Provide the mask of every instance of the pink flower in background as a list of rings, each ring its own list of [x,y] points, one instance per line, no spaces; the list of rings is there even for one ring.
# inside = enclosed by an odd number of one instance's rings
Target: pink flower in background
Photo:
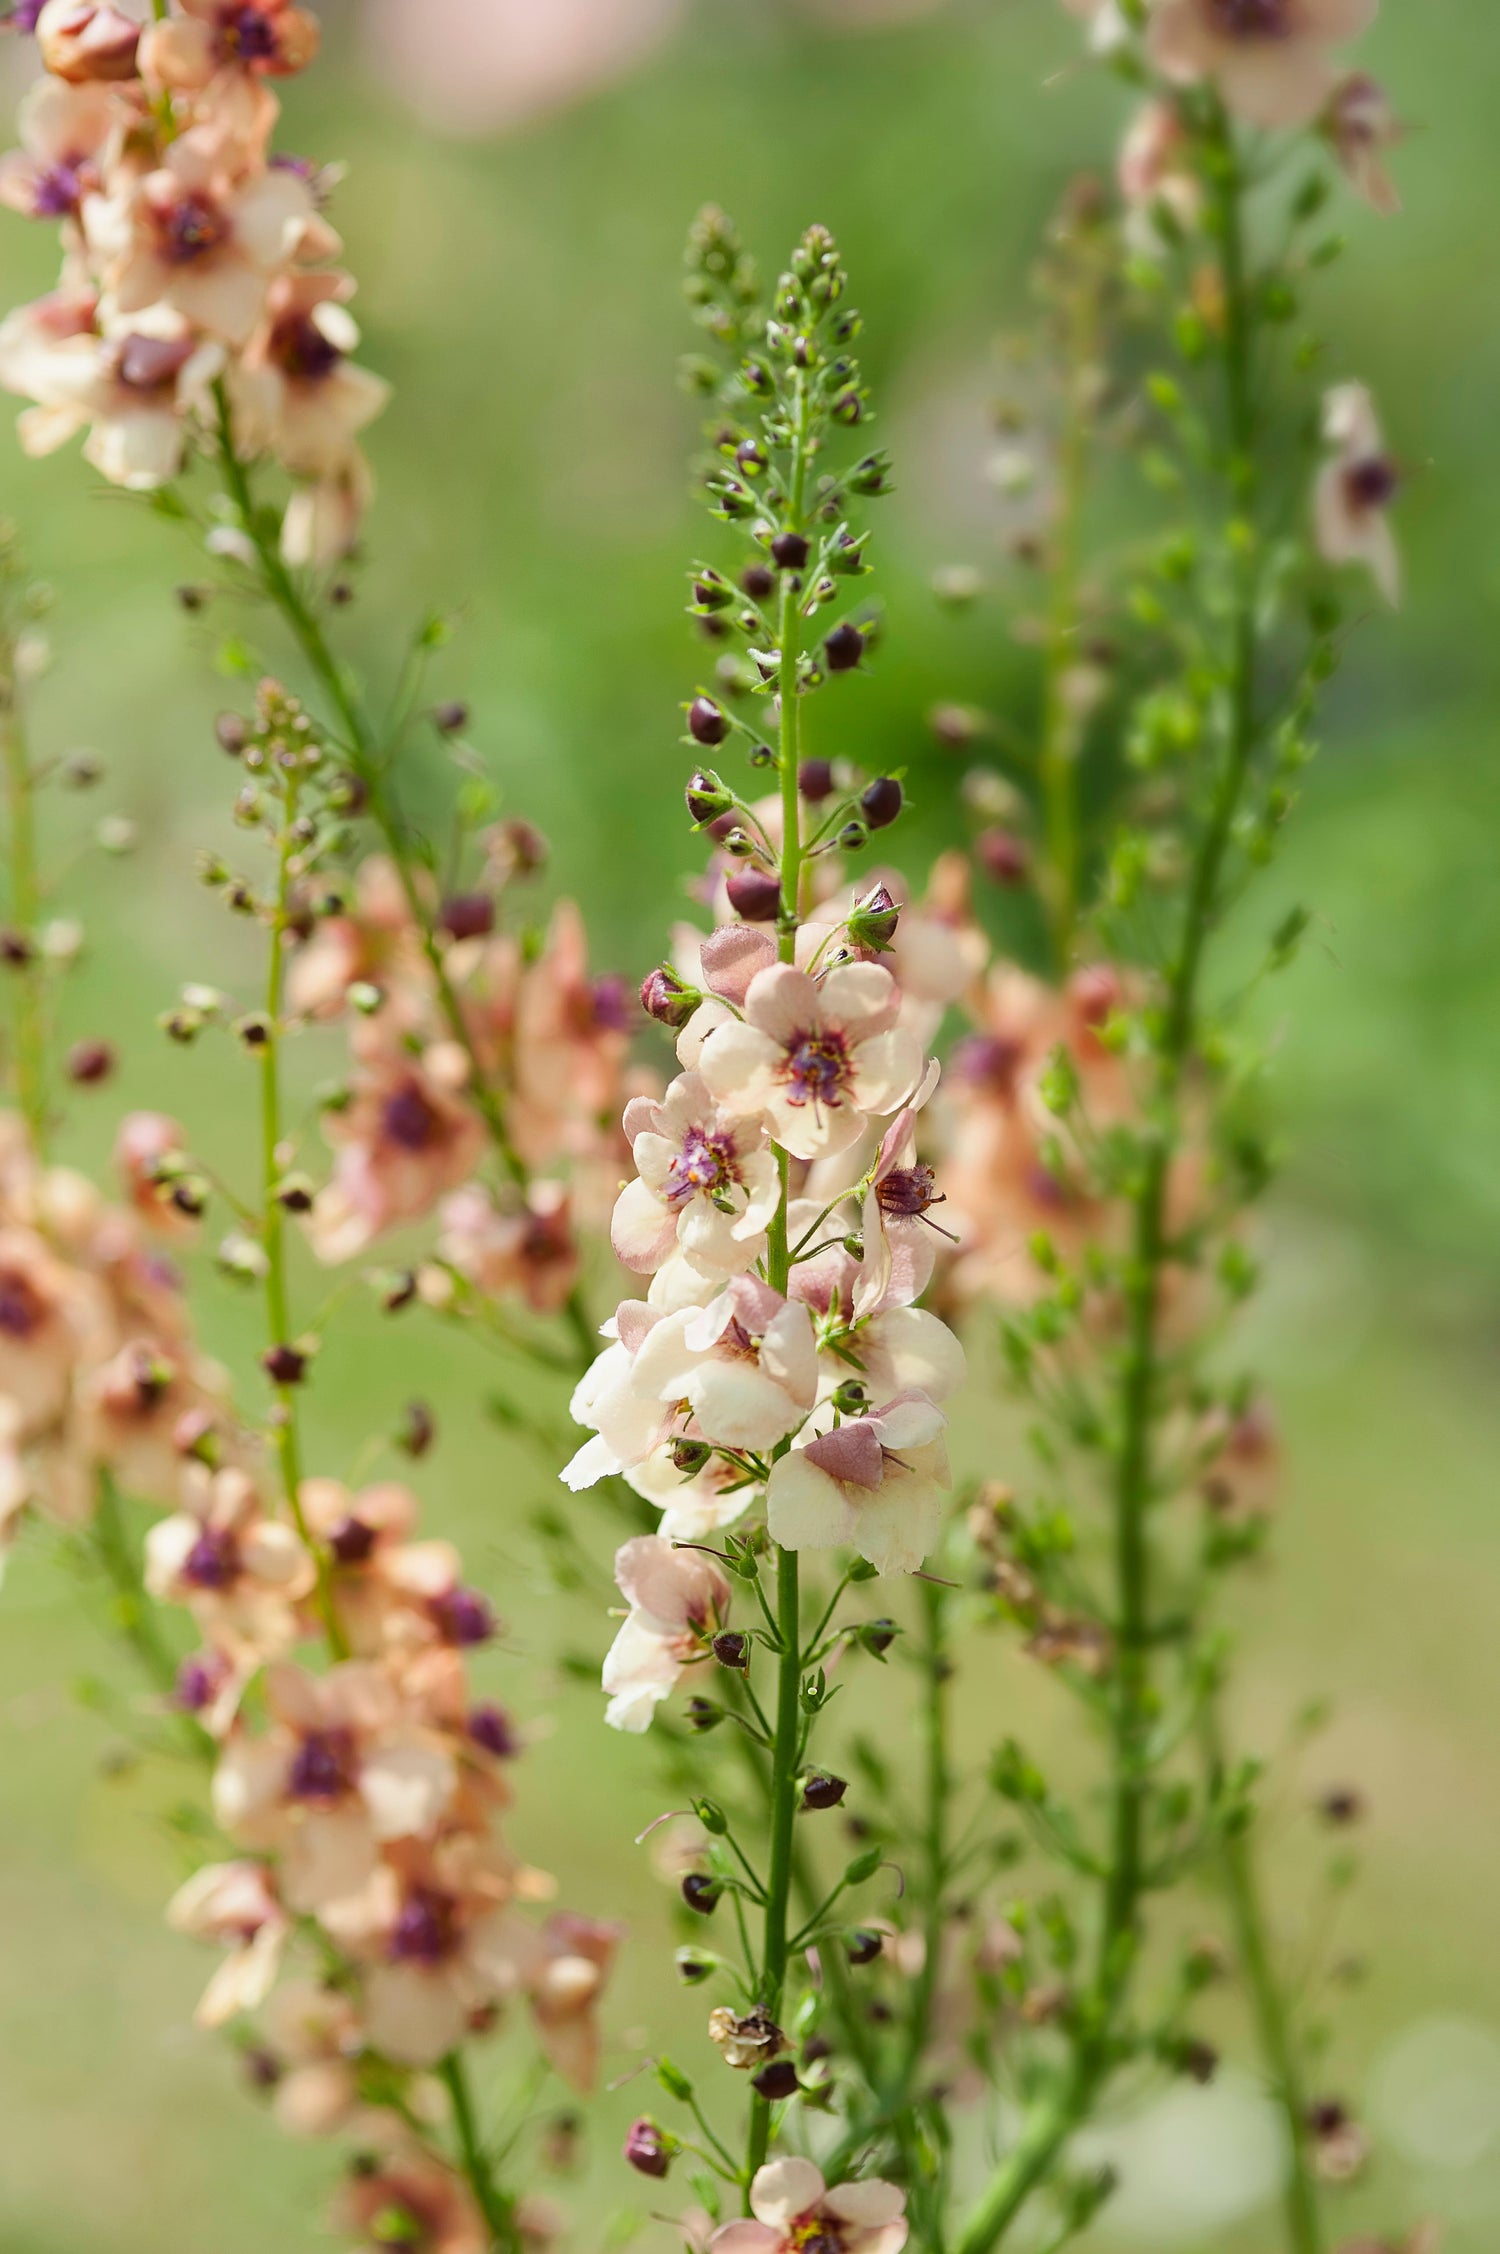
[[[631,1609],[603,1665],[603,1688],[610,1697],[605,1719],[611,1727],[634,1734],[646,1731],[658,1704],[670,1694],[684,1668],[705,1654],[707,1637],[729,1618],[730,1584],[715,1562],[700,1553],[676,1550],[660,1536],[639,1536],[625,1543],[616,1556],[615,1578]]]
[[[1337,79],[1328,48],[1360,36],[1375,19],[1379,0],[1155,0],[1147,36],[1149,60],[1171,81],[1181,84],[1212,79],[1229,108],[1248,123],[1269,128],[1290,128],[1309,124],[1328,101]]]
[[[829,2254],[899,2254],[908,2237],[904,2194],[898,2187],[877,2179],[828,2188],[820,2171],[809,2160],[785,2157],[768,2163],[757,2172],[749,2193],[754,2220],[736,2220],[721,2227],[709,2241],[710,2254]]]
[[[1385,154],[1400,143],[1404,132],[1386,90],[1367,73],[1353,73],[1336,88],[1322,126],[1352,187],[1380,216],[1393,216],[1401,211],[1401,196],[1383,162]]]
[[[406,2243],[423,2254],[484,2254],[491,2237],[465,2186],[452,2171],[414,2144],[410,2149],[351,2176],[340,2199],[337,2222],[363,2247],[390,2254],[392,2216],[411,2219]]]
[[[1324,437],[1335,451],[1319,475],[1313,504],[1318,551],[1334,565],[1361,565],[1369,570],[1388,602],[1398,604],[1401,590],[1400,559],[1388,513],[1400,485],[1399,468],[1385,447],[1370,392],[1360,383],[1345,383],[1328,392],[1324,405]]]
[[[440,130],[467,136],[494,133],[583,97],[629,71],[673,31],[686,13],[683,0],[510,0],[364,0],[365,34],[376,67],[397,93]]]
[[[621,1925],[596,1921],[562,1911],[551,1918],[543,1929],[536,1961],[527,1982],[531,2007],[542,2048],[555,2070],[574,2088],[587,2094],[597,2082],[602,2047],[598,2007],[611,1967],[627,1930]]]
[[[125,113],[110,88],[92,83],[74,87],[50,76],[35,83],[22,102],[19,120],[21,149],[0,157],[0,201],[32,218],[58,220],[76,218],[84,196],[101,185],[98,160],[111,134],[117,130]]]
[[[199,2026],[216,2027],[264,2002],[275,1980],[292,1924],[276,1895],[269,1870],[259,1862],[246,1860],[204,1866],[176,1892],[167,1907],[167,1921],[176,1931],[227,1947],[230,1952],[207,1988],[194,2015]]]

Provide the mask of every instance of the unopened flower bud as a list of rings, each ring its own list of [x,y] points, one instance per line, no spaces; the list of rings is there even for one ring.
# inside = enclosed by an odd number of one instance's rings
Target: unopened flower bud
[[[264,1050],[271,1042],[273,1031],[270,1019],[263,1012],[253,1012],[237,1020],[232,1030],[235,1036],[246,1049],[253,1052]]]
[[[898,1624],[886,1617],[862,1624],[857,1632],[857,1641],[873,1657],[882,1658],[887,1654],[900,1632]]]
[[[872,831],[891,826],[900,815],[904,802],[904,795],[901,783],[893,778],[881,777],[871,782],[861,794],[860,804],[865,822]]]
[[[838,835],[838,845],[843,852],[854,852],[862,850],[869,842],[869,831],[861,821],[851,821],[843,826]]]
[[[105,771],[103,762],[94,753],[79,751],[70,755],[64,762],[60,771],[60,779],[67,788],[78,790],[92,788],[100,782]]]
[[[847,482],[851,491],[864,496],[876,495],[889,490],[891,467],[889,456],[882,451],[863,458],[850,474]]]
[[[672,1442],[670,1452],[674,1468],[685,1476],[694,1476],[704,1468],[711,1459],[712,1449],[708,1443],[685,1438],[678,1438]]]
[[[720,707],[711,699],[701,696],[694,700],[688,711],[689,731],[695,741],[707,747],[713,747],[723,743],[729,732],[729,722]]]
[[[432,715],[434,725],[440,733],[449,736],[459,734],[469,726],[470,710],[466,703],[456,700],[437,705]]]
[[[756,563],[748,566],[740,576],[741,590],[754,601],[763,601],[775,591],[777,581],[772,571],[762,564]]]
[[[407,1456],[416,1460],[426,1455],[433,1446],[437,1429],[432,1410],[424,1401],[416,1400],[408,1405],[401,1424],[393,1435],[394,1444]]]
[[[107,1080],[114,1071],[117,1060],[115,1049],[108,1042],[95,1040],[77,1043],[68,1053],[66,1070],[70,1081],[81,1086],[96,1086]]]
[[[832,1405],[842,1417],[850,1418],[862,1415],[868,1406],[868,1393],[863,1383],[857,1379],[851,1378],[843,1381],[832,1395]]]
[[[649,2118],[643,2117],[632,2123],[624,2141],[623,2155],[628,2165],[644,2176],[657,2180],[667,2178],[676,2147],[676,2139],[669,2141],[665,2133]]]
[[[230,756],[237,758],[242,755],[250,736],[249,724],[240,716],[229,711],[219,715],[215,723],[214,731],[219,747]]]
[[[799,2083],[797,2068],[790,2060],[777,2060],[763,2068],[752,2077],[752,2086],[760,2096],[770,2102],[782,2102],[797,2094]]]
[[[693,587],[694,602],[700,611],[717,612],[729,606],[734,600],[733,590],[718,572],[705,572],[695,579]]]
[[[1025,841],[1008,828],[997,825],[985,830],[976,841],[976,855],[988,875],[998,883],[1008,888],[1023,885],[1030,876],[1030,855]]]
[[[141,25],[104,0],[49,0],[36,20],[36,36],[41,59],[47,71],[71,84],[121,83],[134,79]]]
[[[852,1965],[863,1966],[876,1960],[882,1955],[883,1943],[881,1934],[870,1928],[852,1930],[845,1938],[845,1953]]]
[[[688,812],[696,825],[704,827],[731,813],[734,807],[733,796],[713,771],[699,769],[690,779],[685,793]]]
[[[688,1700],[685,1712],[688,1727],[696,1734],[706,1734],[719,1726],[726,1718],[725,1710],[703,1696],[694,1696]]]
[[[831,795],[835,786],[832,764],[825,760],[807,760],[799,768],[799,792],[811,804],[820,804]]]
[[[712,1647],[714,1657],[720,1665],[732,1671],[745,1672],[750,1663],[751,1643],[749,1636],[741,1632],[725,1631],[714,1637]]]
[[[307,1356],[290,1345],[282,1344],[268,1349],[261,1357],[261,1365],[272,1382],[278,1387],[287,1388],[301,1384],[305,1379],[307,1367]]]
[[[706,1916],[712,1914],[722,1896],[722,1885],[710,1873],[690,1872],[682,1880],[680,1890],[684,1901],[689,1908],[698,1914]]]
[[[0,961],[10,968],[25,968],[34,958],[35,949],[27,935],[14,929],[0,930]]]
[[[297,1215],[303,1215],[311,1211],[314,1200],[314,1189],[310,1178],[303,1174],[289,1174],[278,1182],[272,1194],[284,1210]]]
[[[775,921],[780,912],[781,890],[779,879],[770,872],[754,868],[735,870],[727,879],[726,892],[731,906],[746,922],[762,924]]]
[[[495,908],[493,900],[486,894],[476,892],[451,896],[443,904],[440,917],[441,928],[448,937],[456,941],[464,941],[487,936],[493,931],[495,923]]]
[[[815,1772],[804,1778],[802,1792],[802,1806],[811,1811],[825,1811],[838,1806],[844,1798],[848,1788],[846,1780],[823,1772]]]
[[[850,940],[856,946],[877,951],[889,951],[897,932],[901,909],[884,884],[878,886],[865,898],[857,902],[846,921]]]
[[[843,673],[857,668],[864,654],[865,637],[861,630],[846,620],[828,636],[824,644],[824,657],[830,672]]]
[[[781,570],[801,571],[809,561],[810,545],[805,536],[794,531],[787,531],[778,535],[771,543],[771,553],[775,562]]]
[[[719,1959],[688,1945],[676,1950],[675,1961],[678,1977],[687,1985],[697,1985],[708,1979],[718,1969]]]

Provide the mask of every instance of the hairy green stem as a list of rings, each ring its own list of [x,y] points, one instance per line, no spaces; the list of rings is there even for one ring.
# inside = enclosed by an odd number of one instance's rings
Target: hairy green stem
[[[519,2254],[521,2239],[515,2216],[515,2202],[497,2187],[480,2134],[463,2055],[453,2051],[442,2063],[440,2073],[448,2094],[463,2174],[470,2186],[497,2254]]]
[[[1182,1086],[1196,1046],[1203,958],[1220,909],[1223,871],[1256,743],[1256,619],[1260,570],[1249,516],[1256,491],[1255,430],[1250,385],[1251,311],[1245,272],[1241,176],[1229,121],[1216,104],[1208,126],[1215,187],[1215,221],[1226,312],[1224,355],[1227,484],[1235,514],[1230,534],[1235,566],[1226,673],[1228,696],[1225,755],[1193,864],[1177,953],[1168,970],[1149,1147],[1137,1190],[1126,1288],[1127,1338],[1120,1380],[1121,1421],[1115,1489],[1115,1667],[1112,1707],[1112,1842],[1094,1970],[1067,2068],[1027,2115],[1018,2138],[962,2231],[956,2254],[989,2254],[1046,2177],[1112,2070],[1115,2039],[1138,1953],[1151,1710],[1149,1513],[1155,1490],[1154,1432],[1159,1385],[1161,1281],[1167,1250],[1166,1207]]]
[[[1252,1838],[1238,1829],[1224,1836],[1219,1855],[1219,1871],[1233,1926],[1239,1969],[1248,1993],[1271,2094],[1284,2120],[1288,2168],[1282,2196],[1287,2243],[1293,2254],[1325,2254],[1320,2198],[1309,2154],[1306,2093],[1295,2033],[1269,1942]],[[1200,1730],[1205,1768],[1211,1779],[1223,1775],[1224,1757],[1218,1714],[1211,1704]]]
[[[7,619],[0,618],[0,747],[8,819],[9,915],[11,929],[24,951],[24,958],[8,970],[13,1002],[15,1083],[17,1100],[34,1154],[44,1157],[49,1123],[46,1078],[46,1042],[40,967],[36,940],[40,903],[35,834],[33,780],[26,741],[15,637]]]

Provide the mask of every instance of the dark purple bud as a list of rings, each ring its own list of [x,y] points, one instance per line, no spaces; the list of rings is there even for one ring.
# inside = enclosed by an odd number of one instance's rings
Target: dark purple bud
[[[872,831],[890,826],[900,815],[904,802],[904,795],[901,784],[893,778],[881,777],[871,782],[861,794],[860,805],[865,822]]]
[[[708,1443],[684,1438],[675,1439],[671,1445],[671,1459],[675,1469],[686,1476],[693,1476],[702,1470],[711,1459],[713,1451]]]
[[[402,1452],[414,1460],[425,1456],[432,1446],[436,1435],[436,1425],[431,1409],[423,1401],[415,1401],[408,1405],[402,1425],[394,1436],[395,1442]]]
[[[592,987],[592,1003],[595,1028],[601,1031],[628,1033],[634,1028],[634,993],[630,983],[619,974],[607,973],[596,979]]]
[[[487,895],[480,893],[454,895],[443,903],[440,920],[442,929],[452,940],[463,941],[486,936],[494,930],[495,908],[493,900]]]
[[[778,567],[784,570],[801,571],[809,561],[810,544],[806,537],[794,531],[780,533],[771,543],[771,553]]]
[[[742,868],[734,871],[727,879],[726,890],[731,907],[747,922],[761,924],[774,922],[780,913],[781,891],[778,878],[772,873],[754,868]]]
[[[713,1912],[721,1898],[722,1888],[718,1880],[706,1873],[693,1872],[686,1874],[681,1883],[681,1894],[686,1905],[696,1913],[706,1916]]]
[[[32,961],[34,953],[32,943],[24,933],[11,929],[0,931],[0,959],[10,968],[23,968]]]
[[[492,1607],[479,1591],[463,1586],[456,1586],[432,1600],[431,1612],[440,1633],[449,1644],[465,1648],[480,1645],[492,1639],[498,1627]]]
[[[277,1184],[273,1193],[278,1204],[285,1210],[295,1214],[304,1215],[311,1210],[314,1202],[314,1191],[312,1183],[306,1176],[292,1175],[285,1178]]]
[[[714,1657],[719,1664],[729,1670],[742,1672],[748,1670],[752,1645],[749,1636],[741,1632],[725,1631],[713,1638],[712,1648]]]
[[[520,1742],[510,1717],[497,1705],[486,1703],[475,1707],[468,1716],[466,1730],[471,1741],[495,1759],[508,1759],[516,1757],[520,1750]]]
[[[996,882],[1007,887],[1018,887],[1028,881],[1031,866],[1029,850],[1024,840],[1001,824],[984,829],[976,841],[976,855],[988,875]]]
[[[880,884],[868,896],[857,903],[847,920],[847,928],[852,944],[878,952],[890,949],[896,935],[901,911],[900,907],[886,886]]]
[[[215,735],[220,748],[233,757],[239,757],[243,752],[249,739],[250,731],[248,723],[239,715],[227,712],[220,715],[215,722]]]
[[[336,1562],[344,1566],[354,1566],[367,1562],[374,1552],[377,1539],[376,1530],[357,1516],[351,1515],[341,1520],[328,1536],[328,1547]]]
[[[340,1799],[353,1787],[358,1771],[358,1759],[352,1735],[346,1730],[311,1731],[302,1741],[287,1771],[287,1791],[294,1799],[312,1803],[327,1803]]]
[[[1348,1787],[1334,1787],[1324,1793],[1319,1804],[1321,1814],[1329,1824],[1339,1827],[1347,1827],[1358,1823],[1365,1815],[1365,1800],[1356,1789]]]
[[[846,1936],[844,1945],[846,1954],[852,1964],[859,1966],[869,1964],[880,1957],[883,1946],[882,1935],[871,1929],[857,1929]]]
[[[729,722],[720,707],[709,698],[700,696],[690,706],[688,714],[689,730],[695,741],[707,747],[713,747],[723,743],[729,732]]]
[[[259,2092],[266,2092],[275,2088],[281,2080],[284,2072],[281,2062],[269,2051],[257,2046],[246,2049],[242,2061],[246,2076],[252,2088]]]
[[[623,2155],[628,2165],[646,2177],[661,2181],[667,2177],[673,2155],[663,2131],[649,2118],[643,2117],[632,2123],[624,2141]]]
[[[1205,2086],[1213,2081],[1219,2062],[1219,2054],[1209,2043],[1195,2038],[1188,2038],[1183,2043],[1180,2056],[1183,2070],[1197,2083]]]
[[[696,825],[707,826],[734,814],[733,796],[725,787],[719,777],[710,770],[697,770],[690,779],[685,793],[688,812]]]
[[[711,574],[696,580],[693,587],[694,600],[699,609],[711,612],[722,610],[734,600],[733,591],[719,575]]]
[[[752,564],[741,574],[740,585],[745,594],[755,601],[763,601],[775,591],[776,581],[774,574],[764,565]]]
[[[842,1803],[848,1788],[847,1780],[825,1773],[814,1773],[805,1777],[802,1794],[802,1807],[816,1812],[831,1809]]]
[[[752,2086],[761,2097],[771,2102],[780,2102],[795,2096],[799,2087],[797,2068],[790,2060],[777,2060],[767,2065],[752,2077]]]
[[[308,1358],[290,1345],[276,1345],[261,1355],[261,1365],[272,1382],[279,1387],[291,1387],[301,1384],[305,1378]]]
[[[831,763],[825,760],[807,760],[799,768],[799,789],[803,797],[813,804],[821,803],[832,794],[834,787],[834,777]]]
[[[882,1618],[862,1624],[858,1632],[858,1641],[872,1656],[883,1658],[889,1651],[900,1632],[897,1624],[890,1619]]]
[[[651,1019],[677,1031],[687,1023],[702,1002],[701,992],[687,985],[670,966],[662,965],[648,973],[640,989],[641,1006]]]
[[[451,736],[460,733],[469,725],[470,709],[466,703],[459,701],[442,703],[435,708],[432,715],[434,724],[442,734]]]
[[[203,1712],[216,1696],[226,1672],[223,1662],[212,1654],[195,1654],[184,1659],[178,1668],[173,1696],[173,1704],[185,1713],[196,1714]]]
[[[865,637],[858,627],[847,621],[830,633],[824,645],[824,656],[830,672],[840,673],[852,670],[860,664],[865,648]]]
[[[679,1978],[687,1985],[698,1985],[711,1976],[718,1966],[718,1960],[689,1947],[682,1947],[675,1952],[675,1964]]]
[[[96,1086],[107,1080],[114,1071],[117,1059],[113,1046],[106,1041],[85,1041],[77,1044],[69,1051],[66,1068],[69,1079],[79,1086]]]
[[[687,1702],[686,1717],[689,1728],[696,1734],[706,1734],[720,1725],[726,1719],[725,1710],[702,1696],[694,1696]]]

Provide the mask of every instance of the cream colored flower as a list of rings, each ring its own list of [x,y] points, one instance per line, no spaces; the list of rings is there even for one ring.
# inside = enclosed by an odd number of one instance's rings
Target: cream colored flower
[[[828,2188],[820,2171],[808,2160],[793,2157],[770,2161],[757,2172],[749,2191],[753,2219],[732,2221],[717,2230],[709,2241],[710,2254],[899,2254],[908,2238],[904,2193],[892,2184],[875,2179]]]
[[[884,1574],[913,1572],[935,1547],[940,1536],[944,1496],[950,1484],[943,1412],[923,1395],[908,1392],[866,1416],[847,1421],[793,1449],[773,1465],[767,1492],[767,1524],[774,1540],[788,1550],[852,1548]]]
[[[721,1025],[703,1046],[699,1069],[709,1091],[730,1113],[766,1115],[775,1141],[794,1156],[808,1160],[848,1148],[863,1132],[867,1118],[895,1112],[922,1075],[922,1052],[914,1036],[896,1027],[901,995],[889,973],[873,963],[851,963],[834,969],[820,982],[786,964],[759,972],[747,990],[743,1021]]]
[[[1181,84],[1212,79],[1230,110],[1250,124],[1268,128],[1291,128],[1309,124],[1326,105],[1338,77],[1328,49],[1360,36],[1374,20],[1379,0],[1154,0],[1147,35],[1148,58],[1169,81]]]
[[[685,1668],[703,1656],[708,1636],[728,1618],[730,1595],[728,1582],[714,1561],[698,1553],[676,1550],[660,1536],[639,1536],[626,1543],[616,1556],[615,1578],[631,1609],[603,1665],[603,1689],[611,1696],[605,1719],[611,1727],[635,1734],[646,1731],[659,1703],[668,1696]]]
[[[198,2025],[213,2028],[261,2005],[272,1988],[292,1925],[276,1894],[269,1871],[263,1863],[245,1860],[205,1866],[180,1888],[167,1906],[167,1921],[177,1931],[228,1947],[230,1952],[199,2002],[195,2016]]]
[[[1371,395],[1364,385],[1348,382],[1329,391],[1324,402],[1324,436],[1335,452],[1319,474],[1314,495],[1314,522],[1318,548],[1325,560],[1336,565],[1360,565],[1369,570],[1388,602],[1398,604],[1401,591],[1400,559],[1388,513],[1400,485],[1399,470],[1384,445]]]

